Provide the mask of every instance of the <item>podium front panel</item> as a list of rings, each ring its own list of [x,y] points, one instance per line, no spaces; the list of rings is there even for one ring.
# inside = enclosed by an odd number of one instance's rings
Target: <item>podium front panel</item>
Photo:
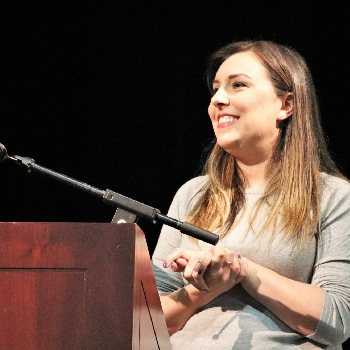
[[[40,349],[45,350],[72,349],[132,349],[133,317],[135,258],[135,238],[136,232],[134,224],[49,223],[0,223],[0,349]]]

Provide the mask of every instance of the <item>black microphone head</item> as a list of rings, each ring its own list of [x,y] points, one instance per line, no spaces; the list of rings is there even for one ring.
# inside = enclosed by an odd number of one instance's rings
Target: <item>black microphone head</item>
[[[6,147],[2,144],[0,142],[0,162],[1,162],[9,158],[7,152]]]

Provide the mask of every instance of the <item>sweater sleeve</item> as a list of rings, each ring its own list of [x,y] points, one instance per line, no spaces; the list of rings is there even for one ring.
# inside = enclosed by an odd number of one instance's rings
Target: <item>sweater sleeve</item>
[[[181,247],[182,238],[182,234],[179,230],[163,225],[159,239],[152,258],[153,268],[159,295],[170,293],[178,289],[182,288],[185,284],[181,273],[173,272],[170,268],[164,269],[163,265],[165,257],[176,248]],[[188,205],[193,195],[203,186],[206,181],[206,177],[202,176],[193,179],[184,184],[177,192],[168,211],[168,216],[181,221],[185,221],[188,215]]]
[[[343,180],[335,178],[324,188],[322,195],[321,222],[320,233],[318,237],[317,252],[313,275],[311,283],[322,288],[325,294],[324,304],[320,321],[316,330],[309,338],[323,344],[329,345],[343,343],[350,335],[350,184]]]
[[[177,247],[179,247],[181,242],[181,232],[171,227],[163,225],[158,242],[152,257],[153,269],[159,294],[159,295],[168,294],[184,286],[182,277],[180,273],[173,272],[170,268],[164,269],[163,264],[166,256]],[[169,216],[180,221],[179,214],[179,195],[177,194],[174,198],[169,210],[168,215]]]

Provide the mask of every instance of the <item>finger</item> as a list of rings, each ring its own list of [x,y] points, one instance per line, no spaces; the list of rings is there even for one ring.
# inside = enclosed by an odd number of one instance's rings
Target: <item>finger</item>
[[[175,260],[174,262],[172,262],[170,266],[172,271],[177,272],[181,272],[181,269],[177,264]]]
[[[209,290],[209,288],[205,280],[204,275],[205,272],[209,265],[210,265],[213,253],[209,252],[203,257],[203,259],[196,264],[193,269],[192,276],[193,279],[198,289],[203,290]]]
[[[226,249],[224,249],[226,252],[227,253],[224,261],[222,267],[225,268],[230,268],[234,263],[235,253],[234,255],[233,251]]]
[[[183,272],[187,265],[188,261],[182,258],[178,258],[180,259],[177,259],[171,263],[171,267],[172,271],[177,272]]]
[[[218,247],[214,247],[212,250],[213,256],[209,267],[211,272],[215,272],[219,271],[222,267],[225,260],[226,260],[227,252],[224,248]]]
[[[236,280],[238,284],[239,283],[247,276],[247,264],[245,259],[243,259],[239,256],[238,255],[238,260],[240,267],[240,271],[239,275]]]
[[[164,267],[167,268],[171,265],[172,262],[180,258],[182,258],[186,260],[187,261],[189,261],[191,257],[191,251],[186,250],[182,249],[176,248],[169,254],[166,257],[163,264]]]
[[[201,265],[203,260],[205,259],[207,252],[194,252],[192,255],[191,259],[188,261],[186,273],[192,273],[193,269],[198,265]]]
[[[223,269],[229,272],[229,274],[224,273],[225,276],[226,274],[227,281],[233,283],[233,285],[236,284],[240,283],[243,278],[242,279],[241,272],[241,267],[240,262],[237,256],[235,256],[233,260],[232,264],[229,269]]]
[[[192,270],[200,275],[203,275],[210,264],[212,260],[213,253],[211,252],[205,252],[207,253],[203,254],[202,258],[197,261],[194,265]]]
[[[201,289],[207,289],[208,287],[205,283],[204,278],[200,279],[199,284],[196,278],[198,274],[198,272],[194,272],[194,269],[197,268],[202,265],[202,261],[204,260],[204,266],[207,266],[211,259],[210,257],[205,256],[209,253],[207,252],[193,252],[192,255],[191,259],[189,260],[187,265],[184,271],[183,276],[189,283],[194,285],[196,288]],[[210,256],[212,255],[210,252]]]
[[[233,262],[231,261],[224,261],[222,267],[223,268],[228,268],[228,269],[232,266]]]
[[[196,265],[200,265],[206,254],[206,252],[193,252],[191,259],[188,262],[186,267],[184,271],[184,277],[192,283],[192,281],[190,281],[192,278],[193,269],[194,269]]]
[[[240,264],[238,259],[236,255],[235,257],[234,255],[232,265],[230,267],[230,278],[234,278],[236,280],[240,273],[241,267],[240,269]]]

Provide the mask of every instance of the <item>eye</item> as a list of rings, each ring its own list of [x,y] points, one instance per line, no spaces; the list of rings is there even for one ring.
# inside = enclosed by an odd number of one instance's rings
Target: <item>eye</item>
[[[237,88],[244,87],[248,86],[244,83],[242,82],[234,82],[232,85],[232,87]]]

